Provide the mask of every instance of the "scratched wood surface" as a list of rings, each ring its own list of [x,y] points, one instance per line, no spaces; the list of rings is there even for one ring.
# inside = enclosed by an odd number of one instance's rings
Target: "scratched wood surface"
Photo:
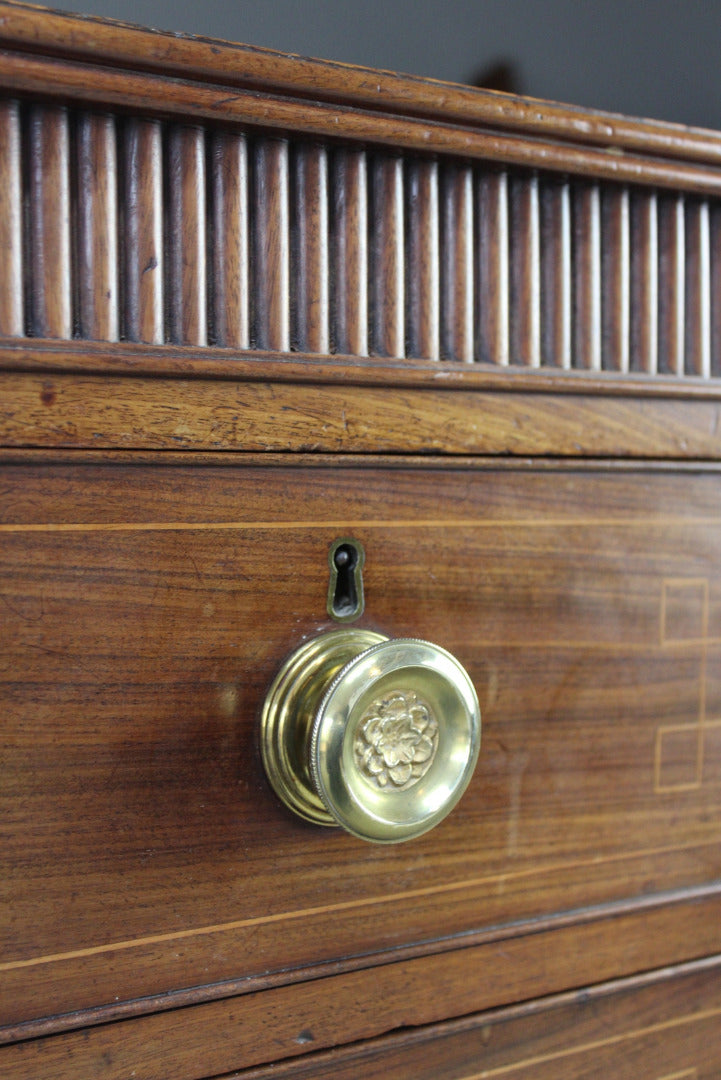
[[[53,1080],[73,1075],[121,1080],[135,1072],[151,1080],[180,1076],[195,1080],[234,1068],[245,1068],[273,1057],[286,1060],[341,1043],[355,1043],[409,1025],[439,1024],[455,1010],[463,1016],[510,1001],[513,992],[529,1000],[578,986],[580,1001],[596,998],[585,989],[590,978],[605,980],[611,974],[630,975],[649,966],[649,961],[670,962],[698,950],[718,945],[719,897],[713,903],[670,906],[641,919],[623,916],[548,935],[536,932],[494,945],[475,947],[310,981],[301,987],[288,986],[158,1014],[0,1047],[0,1062],[15,1080],[33,1080],[40,1074]],[[587,1069],[597,1048],[604,1066],[627,1060],[636,1062],[650,1052],[658,1062],[695,1048],[694,1064],[718,1062],[719,1047],[713,1036],[721,1011],[718,995],[718,956],[714,983],[703,979],[710,994],[695,1017],[700,988],[687,1002],[671,983],[666,996],[657,995],[655,1016],[644,1000],[635,1010],[633,996],[627,995],[625,1010],[615,1009],[615,1027],[605,1031],[596,1048],[583,1045],[583,1031],[569,1044],[568,1030],[552,1022],[545,1029],[546,1071],[528,1073],[532,1077],[556,1077],[573,1048]],[[442,1045],[429,1047],[424,1067],[444,1061]],[[544,1022],[538,1017],[518,1033],[538,1038]],[[505,1058],[523,1065],[523,1046],[510,1053],[506,1043]],[[341,1075],[366,1075],[356,1057],[356,1071]],[[576,1009],[577,1020],[594,1009]],[[515,983],[508,980],[509,967],[517,972]],[[630,1079],[655,1073],[624,1073]],[[543,1010],[542,1001],[527,1011]],[[703,971],[703,962],[687,964]],[[686,1033],[695,1019],[700,1025]]]
[[[205,378],[211,363],[198,355],[185,367],[190,378],[180,378],[182,357],[159,355],[157,369],[167,377],[156,378],[154,359],[120,353],[115,370],[105,357],[106,373],[68,373],[64,368],[84,365],[78,353],[49,362],[49,355],[7,350],[8,363],[28,370],[0,372],[0,445],[8,447],[151,450],[336,452],[345,453],[529,456],[576,458],[607,457],[690,461],[721,458],[721,394],[674,396],[665,385],[657,395],[638,385],[617,396],[576,380],[561,387],[547,380],[542,387],[510,385],[508,394],[489,381],[444,383],[430,374],[399,386],[409,371],[322,368],[316,382],[298,361],[288,371],[281,362],[275,369],[276,378],[264,378],[252,364],[244,369],[245,379],[232,379],[233,365],[221,360],[217,367],[223,378]]]
[[[0,1],[0,453],[0,1073],[28,1077],[385,1076],[462,1080],[483,1076],[706,1080],[719,1074],[718,956],[721,952],[721,472],[721,135],[76,17]],[[365,545],[366,627],[433,640],[458,654],[479,690],[485,730],[479,768],[460,806],[434,833],[399,848],[379,848],[291,819],[264,781],[257,743],[258,708],[280,662],[301,640],[332,625],[325,613],[328,545],[340,535],[354,535]]]
[[[2,579],[3,778],[3,1022],[9,1024],[35,1017],[365,955],[367,965],[388,950],[578,909],[713,885],[721,870],[721,594],[717,473],[553,469],[518,471],[466,468],[282,467],[15,465],[3,466]],[[256,746],[257,710],[280,661],[302,638],[326,628],[327,547],[338,536],[351,534],[365,545],[367,610],[362,624],[435,641],[459,655],[478,689],[485,724],[479,769],[457,812],[427,837],[401,847],[379,848],[291,819],[264,781]]]
[[[390,1075],[400,1080],[483,1080],[500,1077],[524,1080],[587,1080],[591,1077],[611,1077],[626,1080],[715,1080],[721,1069],[721,1058],[716,1036],[721,1009],[719,960],[715,959],[650,977],[613,983],[518,1006],[491,1011],[413,1032],[372,1040],[357,1047],[313,1053],[302,1059],[270,1067],[234,1072],[222,1080],[271,1080],[309,1080],[319,1078],[382,1080]]]

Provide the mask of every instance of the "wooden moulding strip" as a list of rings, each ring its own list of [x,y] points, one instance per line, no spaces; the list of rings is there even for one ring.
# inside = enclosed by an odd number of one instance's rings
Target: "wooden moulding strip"
[[[301,350],[291,353],[274,350],[260,351],[213,346],[200,348],[163,344],[0,337],[0,371],[58,374],[103,374],[115,376],[218,380],[237,382],[286,382],[299,384],[394,387],[413,387],[421,389],[478,390],[512,393],[599,395],[614,398],[657,398],[721,400],[721,378],[680,378],[662,374],[597,372],[556,368],[534,369],[482,363],[467,364],[455,362],[336,354],[316,354]]]
[[[28,49],[50,55],[87,59],[116,67],[168,73],[190,80],[266,90],[374,110],[476,125],[487,125],[518,132],[538,133],[573,143],[659,155],[721,165],[721,134],[654,120],[634,118],[535,99],[527,99],[434,80],[283,54],[269,49],[155,31],[91,17],[37,9],[8,1],[0,4],[0,44],[13,49]],[[191,99],[198,88],[188,88]]]
[[[374,384],[275,382],[268,378],[244,381],[141,377],[121,378],[98,374],[54,375],[13,371],[0,374],[0,446],[81,449],[249,451],[267,452],[505,455],[539,457],[594,457],[717,460],[721,457],[721,404],[716,397],[688,399],[582,393],[536,393],[526,390],[510,394],[487,388],[414,387]]]
[[[149,1080],[170,1075],[189,1078],[216,1074],[304,1054],[311,1046],[316,1049],[377,1037],[407,1025],[411,1016],[414,1026],[438,1023],[449,1018],[553,994],[700,958],[719,951],[721,919],[718,895],[687,902],[670,903],[640,914],[629,912],[543,933],[539,932],[442,953],[322,978],[296,986],[281,986],[260,993],[204,1003],[188,1008],[12,1044],[0,1050],[0,1063],[15,1080],[66,1075],[69,1068],[78,1076],[103,1075],[106,1080],[125,1078],[136,1068]]]
[[[629,1053],[642,1053],[650,1075],[662,1080],[698,1080],[701,1066],[718,1061],[716,1038],[703,1042],[706,1035],[715,1032],[721,1012],[720,956],[589,987],[580,994],[573,991],[422,1027],[409,1029],[360,1043],[307,1054],[303,1057],[242,1072],[244,1080],[319,1080],[324,1077],[342,1080],[363,1076],[365,1080],[385,1080],[388,1075],[414,1076],[414,1080],[437,1080],[441,1075],[466,1080],[526,1077],[528,1068],[564,1068],[564,1076],[591,1060],[598,1071],[602,1053],[612,1055],[604,1075],[617,1075],[614,1064],[630,1068]],[[675,1069],[670,1063],[694,1061],[695,1067]],[[659,1066],[653,1071],[648,1049]]]
[[[0,84],[14,95],[29,94],[60,100],[133,110],[137,117],[180,116],[187,120],[208,120],[288,133],[293,132],[434,154],[453,155],[591,177],[715,195],[721,194],[721,168],[715,154],[710,164],[651,156],[606,146],[578,145],[550,138],[542,125],[531,136],[473,126],[466,117],[454,118],[454,122],[395,115],[319,101],[301,101],[232,86],[205,85],[182,78],[130,71],[7,51],[0,53]]]

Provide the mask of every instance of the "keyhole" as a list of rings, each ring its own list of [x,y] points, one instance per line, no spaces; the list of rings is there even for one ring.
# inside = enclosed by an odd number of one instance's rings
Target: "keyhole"
[[[339,539],[332,544],[329,553],[330,576],[327,609],[330,616],[337,621],[345,622],[355,620],[363,613],[364,605],[362,570],[364,562],[364,553],[362,545],[355,539]]]

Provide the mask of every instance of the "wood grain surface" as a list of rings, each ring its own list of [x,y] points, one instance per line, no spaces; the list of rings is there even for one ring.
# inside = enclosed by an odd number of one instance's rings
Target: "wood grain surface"
[[[19,105],[17,101],[7,100],[0,107],[0,249],[4,254],[4,272],[0,280],[0,332],[4,336],[22,336],[24,332],[24,300],[22,224],[22,173]]]
[[[484,156],[630,181],[644,174],[648,182],[676,186],[696,183],[720,186],[712,170],[721,163],[721,137],[713,132],[488,92],[461,86],[280,54],[269,50],[143,30],[126,25],[48,11],[4,1],[0,39],[8,48],[5,79],[19,89],[56,93],[138,106],[160,96],[165,111],[193,115],[239,114],[264,125],[274,122],[316,134],[349,134],[434,151],[454,147],[457,152],[473,156],[475,145],[484,144]],[[46,54],[40,61],[29,48]],[[156,88],[165,75],[164,91]]]
[[[216,345],[244,349],[250,347],[249,262],[249,183],[247,141],[242,134],[214,132],[211,138],[211,189],[212,193],[211,236],[212,264],[209,275],[209,289],[211,296],[211,335]]]
[[[52,12],[0,1],[0,414],[0,1072],[17,1080],[61,1078],[344,1077],[709,1080],[718,1076],[721,946],[721,371],[721,136]],[[256,730],[264,694],[284,657],[302,641],[333,626],[326,613],[329,546],[342,535],[364,545],[365,628],[437,641],[466,665],[482,702],[483,742],[478,769],[459,807],[432,833],[400,847],[378,847],[295,820],[277,801],[263,775]]]
[[[70,159],[68,114],[66,108],[50,106],[31,106],[28,120],[29,166],[28,188],[30,205],[27,260],[30,276],[30,325],[35,336],[66,339],[72,337],[70,183]]]
[[[77,189],[74,193],[77,209],[76,235],[78,331],[83,338],[117,342],[120,328],[119,296],[118,193],[117,136],[115,118],[89,113],[78,116],[76,140],[77,166]]]
[[[535,934],[496,946],[473,948],[306,983],[301,993],[291,986],[157,1015],[0,1047],[0,1062],[15,1080],[35,1080],[39,1073],[51,1080],[62,1080],[71,1068],[76,1075],[121,1080],[136,1071],[151,1080],[165,1080],[169,1075],[193,1080],[277,1058],[288,1059],[318,1048],[370,1038],[402,1027],[442,1021],[453,1008],[463,1014],[508,1001],[510,968],[518,973],[512,985],[527,998],[549,994],[574,985],[585,991],[590,976],[603,980],[611,973],[641,971],[651,959],[668,961],[694,952],[684,935],[694,938],[698,948],[717,945],[721,937],[708,928],[719,920],[719,903],[670,909],[641,923],[636,917],[547,937]],[[657,1015],[635,1031],[628,1021],[635,1019],[633,1007],[625,1009],[626,1039],[618,1029],[606,1031],[598,1046],[559,1044],[558,1032],[546,1029],[547,1060],[536,1064],[552,1068],[528,1076],[557,1077],[559,1066],[574,1048],[587,1068],[594,1060],[594,1049],[608,1066],[625,1061],[624,1050],[640,1062],[651,1049],[657,1062],[696,1049],[695,1063],[718,1063],[718,1045],[711,1042],[707,1054],[700,1040],[712,1038],[721,1014],[717,974],[715,988],[701,1010],[693,999],[683,1007],[681,996],[672,986],[656,1006],[670,1015],[665,1023]],[[516,1063],[525,1064],[516,1047]]]
[[[125,313],[124,330],[130,342],[159,343],[165,340],[164,303],[163,170],[161,128],[156,121],[129,119],[124,128],[124,217]]]
[[[328,138],[311,142],[290,124],[260,134],[228,119],[222,128],[178,117],[160,122],[150,104],[121,114],[22,102],[14,97],[4,102],[7,185],[0,222],[17,275],[4,289],[4,332],[18,337],[114,340],[277,352],[410,359],[593,371],[612,381],[632,370],[703,382],[721,373],[721,339],[715,332],[719,275],[718,204],[680,191],[658,195],[640,187],[526,168],[497,170],[492,156],[472,163],[459,152],[435,157]],[[20,204],[29,206],[27,229],[21,229]]]
[[[499,1076],[523,1080],[585,1080],[589,1077],[612,1077],[622,1080],[716,1080],[721,1064],[716,1036],[721,1008],[719,993],[719,962],[717,958],[639,979],[624,980],[515,1007],[500,1009],[419,1030],[368,1041],[360,1046],[322,1052],[268,1068],[251,1069],[231,1074],[239,1080],[305,1080],[328,1077],[344,1080],[363,1076],[365,1080],[383,1080],[390,1075],[400,1080],[490,1080]]]
[[[721,598],[717,475],[632,472],[410,470],[367,467],[285,468],[5,466],[2,527],[4,732],[3,885],[8,894],[2,976],[4,1023],[190,987],[366,955],[468,932],[486,933],[557,913],[711,886],[721,869],[718,833],[721,762]],[[303,638],[326,627],[327,547],[339,535],[356,535],[366,547],[366,625],[438,642],[459,655],[478,688],[485,726],[480,768],[459,809],[434,833],[399,848],[379,848],[290,819],[266,786],[256,747],[256,717],[265,690],[284,655]],[[696,956],[714,944],[687,928],[678,940]],[[707,920],[702,934],[714,936],[719,922]],[[481,568],[468,589],[468,566]]]
[[[584,394],[578,381],[564,393],[464,389],[464,384],[395,387],[393,377],[349,380],[341,368],[323,383],[258,377],[247,380],[136,376],[122,379],[108,375],[0,371],[0,445],[22,447],[231,450],[252,451],[419,453],[571,457],[621,457],[682,460],[717,459],[721,456],[721,405],[713,396],[675,400],[670,396]],[[202,375],[202,360],[193,373]]]

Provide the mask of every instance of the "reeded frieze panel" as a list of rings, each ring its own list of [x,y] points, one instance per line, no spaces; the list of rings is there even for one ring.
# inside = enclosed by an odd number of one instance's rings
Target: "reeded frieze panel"
[[[0,104],[0,242],[4,260],[0,283],[0,333],[4,336],[224,346],[230,349],[401,358],[705,378],[721,373],[721,207],[705,197],[476,162],[299,138],[103,114],[10,100]]]

